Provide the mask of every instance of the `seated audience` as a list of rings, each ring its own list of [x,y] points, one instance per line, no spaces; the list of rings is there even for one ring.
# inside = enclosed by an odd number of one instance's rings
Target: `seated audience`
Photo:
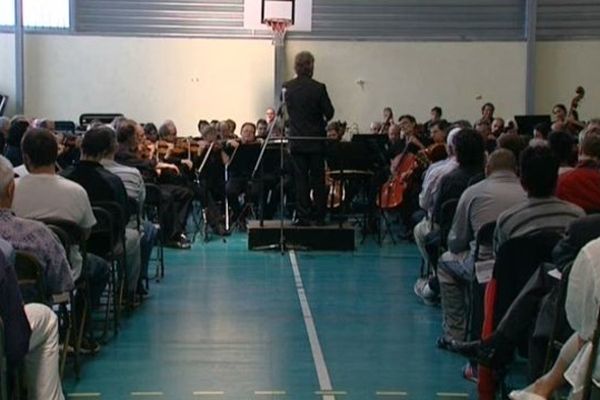
[[[42,222],[17,217],[11,210],[14,195],[15,185],[12,166],[6,158],[0,156],[0,237],[8,241],[15,250],[25,251],[34,255],[40,263],[43,269],[47,295],[59,294],[73,289],[73,276],[64,249],[47,227]]]
[[[8,117],[0,116],[0,155],[3,155],[4,153],[7,138],[10,127],[10,120]]]
[[[13,264],[14,256],[12,246],[0,238],[0,316],[4,324],[4,333],[7,367],[7,376],[13,378],[19,365],[24,365],[25,385],[29,400],[64,400],[59,370],[58,319],[55,313],[45,305],[33,303],[24,306]]]
[[[454,340],[464,340],[466,327],[466,297],[467,285],[474,277],[474,265],[475,239],[480,228],[487,223],[495,221],[503,211],[525,201],[526,195],[519,182],[516,172],[516,160],[511,152],[505,149],[499,149],[490,155],[486,167],[486,179],[470,187],[464,191],[460,198],[448,237],[448,251],[443,254],[438,264],[438,276],[441,292],[441,299],[444,334],[438,341],[439,346],[445,348]],[[491,249],[480,253],[480,259],[491,258]]]
[[[560,175],[557,184],[556,196],[561,199],[577,205],[583,208],[587,213],[600,211],[600,136],[592,134],[586,136],[580,145],[579,158],[579,162],[575,168]]]

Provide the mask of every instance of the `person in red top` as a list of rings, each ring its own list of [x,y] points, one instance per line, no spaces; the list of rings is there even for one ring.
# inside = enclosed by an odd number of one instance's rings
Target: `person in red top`
[[[576,168],[559,176],[556,193],[556,197],[582,207],[587,213],[600,211],[600,135],[595,134],[590,132],[583,140],[580,147],[579,160]]]

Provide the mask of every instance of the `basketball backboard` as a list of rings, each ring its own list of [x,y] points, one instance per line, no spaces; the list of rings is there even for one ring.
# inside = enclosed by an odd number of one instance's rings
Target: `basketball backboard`
[[[244,0],[244,28],[254,30],[270,30],[270,27],[264,23],[264,19],[288,19],[292,20],[292,26],[289,27],[289,31],[312,31],[312,6],[313,0]]]

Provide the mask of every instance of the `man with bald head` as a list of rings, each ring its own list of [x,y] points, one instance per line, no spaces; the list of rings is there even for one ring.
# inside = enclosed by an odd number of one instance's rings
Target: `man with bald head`
[[[448,251],[443,254],[438,265],[438,277],[440,284],[444,334],[438,341],[438,345],[444,348],[453,340],[465,340],[466,315],[465,291],[474,274],[474,265],[475,239],[480,228],[487,223],[495,221],[502,212],[526,200],[526,195],[516,174],[517,164],[516,158],[511,151],[504,149],[498,149],[490,155],[486,165],[486,178],[464,191],[460,198],[448,238]],[[479,249],[479,259],[492,258],[491,249]]]

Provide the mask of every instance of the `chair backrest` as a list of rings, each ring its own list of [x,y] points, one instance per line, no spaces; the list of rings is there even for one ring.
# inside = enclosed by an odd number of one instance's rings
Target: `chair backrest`
[[[121,239],[125,234],[125,228],[129,221],[127,215],[129,210],[124,210],[122,206],[118,203],[113,201],[96,201],[91,203],[93,207],[98,207],[102,208],[106,210],[112,215],[113,219],[113,223],[114,233],[117,239]]]
[[[28,252],[20,251],[15,251],[15,271],[17,276],[19,287],[25,303],[30,303],[34,302],[41,303],[46,303],[47,301],[45,279],[44,271],[40,262],[34,255]]]
[[[442,247],[446,248],[448,234],[449,234],[458,203],[459,199],[449,199],[444,202],[441,207],[440,212],[440,217],[437,223],[440,227],[441,243]]]
[[[0,116],[3,116],[4,112],[5,109],[8,102],[8,98],[10,98],[6,95],[0,94]]]
[[[492,221],[481,226],[476,236],[475,260],[480,259],[480,254],[482,253],[482,249],[489,249],[490,252],[492,252],[494,233],[496,225],[496,221]]]
[[[496,281],[497,289],[494,317],[495,324],[499,321],[532,275],[542,262],[550,262],[552,258],[552,251],[555,245],[563,235],[557,231],[541,231],[534,234],[508,239],[498,250],[494,266],[493,276]]]
[[[158,185],[149,183],[145,183],[146,194],[144,206],[145,216],[148,220],[154,221],[158,221],[158,217],[160,213],[161,204],[162,198],[161,191]]]
[[[5,343],[4,324],[2,319],[0,316],[0,400],[8,400],[8,385],[7,378],[8,380],[7,367],[7,360],[6,356]]]
[[[84,230],[77,224],[71,221],[59,219],[48,218],[39,220],[45,223],[49,228],[58,238],[65,249],[70,264],[71,262],[71,247],[75,245],[79,245],[79,251],[85,260],[86,246],[86,240]]]
[[[113,251],[118,241],[117,236],[115,236],[115,219],[111,213],[103,207],[93,206],[92,209],[97,222],[93,227],[87,242],[88,251],[100,257],[104,257]]]

